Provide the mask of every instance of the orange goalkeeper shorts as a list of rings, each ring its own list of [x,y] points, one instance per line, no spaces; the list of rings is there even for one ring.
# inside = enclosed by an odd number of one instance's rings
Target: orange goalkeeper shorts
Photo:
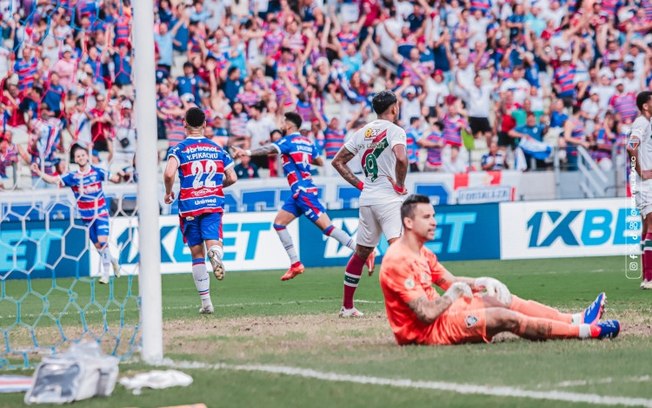
[[[448,345],[468,343],[490,342],[492,340],[487,336],[486,329],[486,323],[485,306],[481,296],[476,295],[469,302],[466,298],[461,298],[455,301],[444,313],[440,315],[430,327],[431,329],[430,334],[425,339],[425,344],[434,345]]]

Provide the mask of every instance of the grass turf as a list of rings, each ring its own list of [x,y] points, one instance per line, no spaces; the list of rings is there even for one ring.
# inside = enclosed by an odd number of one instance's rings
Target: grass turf
[[[366,301],[358,305],[368,316],[356,321],[337,319],[342,287],[342,268],[311,269],[293,281],[280,283],[280,272],[232,273],[223,282],[211,281],[216,315],[200,317],[197,313],[199,302],[190,275],[164,276],[163,287],[166,356],[178,360],[236,364],[274,364],[341,373],[391,378],[504,386],[540,391],[555,390],[652,399],[649,376],[652,372],[652,318],[650,314],[650,293],[638,290],[638,282],[626,279],[624,257],[547,260],[459,262],[445,264],[454,274],[468,276],[493,276],[505,282],[513,293],[570,311],[581,311],[602,289],[608,293],[608,318],[621,318],[624,334],[615,341],[564,341],[536,343],[510,339],[495,344],[448,347],[396,347],[384,316],[384,307],[377,277],[363,277],[356,298]],[[408,390],[383,386],[349,384],[243,371],[184,369],[196,380],[191,387],[157,391],[145,390],[141,396],[132,396],[119,385],[110,400],[95,400],[74,404],[78,406],[130,406],[151,407],[203,402],[210,406],[335,406],[392,406],[437,404],[445,406],[471,406],[483,403],[492,406],[562,406],[562,402],[503,397],[489,397],[428,390]],[[21,395],[0,396],[0,407],[20,405]],[[139,364],[122,364],[122,374],[139,372],[149,368]],[[116,293],[126,293],[126,278],[117,282]],[[49,283],[34,281],[35,290]],[[52,294],[50,303],[65,302]],[[108,288],[100,287],[97,291],[99,299]],[[23,289],[9,287],[8,292]]]

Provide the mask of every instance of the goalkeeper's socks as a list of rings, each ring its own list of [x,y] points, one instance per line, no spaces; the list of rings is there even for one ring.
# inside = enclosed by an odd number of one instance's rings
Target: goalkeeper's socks
[[[519,323],[513,332],[521,337],[533,340],[558,339],[567,338],[586,338],[590,337],[590,325],[584,324],[577,326],[562,322],[548,319],[531,317],[520,315]]]
[[[643,259],[643,276],[644,280],[648,280],[648,281],[652,280],[652,232],[647,232],[644,238],[643,249],[644,254]]]
[[[293,265],[299,262],[299,258],[296,250],[293,244],[292,238],[287,230],[285,225],[274,224],[274,228],[278,235],[290,259],[292,265]]]
[[[573,315],[566,313],[562,313],[553,308],[531,300],[526,301],[514,295],[513,294],[511,304],[509,308],[510,310],[521,313],[527,316],[548,319],[568,323],[573,323]]]
[[[354,294],[357,288],[362,273],[363,267],[365,264],[365,260],[360,258],[355,252],[351,257],[346,267],[344,279],[343,302],[344,308],[349,309],[354,308]]]
[[[192,272],[195,285],[199,295],[202,302],[202,306],[211,305],[210,292],[210,281],[205,262],[204,258],[196,258],[192,260]]]
[[[356,245],[355,241],[352,237],[342,230],[337,228],[331,225],[323,230],[323,234],[327,236],[335,239],[343,245],[347,247],[352,250],[355,250]]]

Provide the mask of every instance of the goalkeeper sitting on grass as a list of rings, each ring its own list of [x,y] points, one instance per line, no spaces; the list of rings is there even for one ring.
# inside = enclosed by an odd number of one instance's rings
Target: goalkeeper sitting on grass
[[[428,197],[413,194],[402,203],[401,212],[403,235],[389,247],[381,265],[380,277],[389,323],[399,344],[411,344],[442,345],[467,343],[488,342],[498,333],[511,332],[521,337],[532,340],[571,338],[612,338],[618,335],[620,328],[619,321],[613,320],[600,322],[603,313],[606,295],[601,292],[593,303],[582,312],[573,314],[563,313],[551,307],[529,300],[523,300],[511,294],[505,285],[493,278],[484,277],[475,279],[454,276],[441,265],[434,254],[424,247],[424,243],[433,239],[436,227],[433,208]],[[433,287],[433,283],[447,291],[440,297]]]

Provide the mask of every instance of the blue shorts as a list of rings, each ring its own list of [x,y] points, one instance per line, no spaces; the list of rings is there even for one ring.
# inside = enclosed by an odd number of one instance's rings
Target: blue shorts
[[[93,219],[84,221],[88,229],[90,239],[93,244],[97,244],[99,242],[98,237],[108,237],[109,233],[109,217],[98,217]]]
[[[205,240],[222,240],[222,213],[216,213],[206,213],[193,217],[180,218],[180,226],[184,241],[189,246],[194,246],[202,244]]]
[[[296,217],[298,217],[302,214],[306,216],[311,221],[314,223],[325,210],[323,206],[319,201],[317,194],[302,192],[304,191],[300,191],[296,197],[289,197],[283,205],[282,209],[292,214]]]

